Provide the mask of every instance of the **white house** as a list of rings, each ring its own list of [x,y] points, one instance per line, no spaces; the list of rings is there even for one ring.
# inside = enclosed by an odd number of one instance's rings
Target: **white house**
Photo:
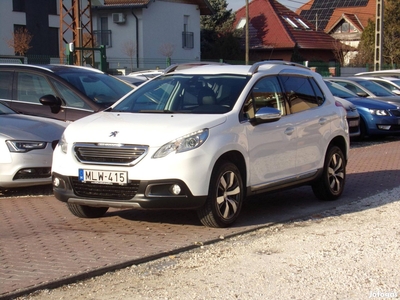
[[[208,15],[213,13],[208,0],[91,0],[92,31],[96,45],[105,45],[108,65],[110,69],[165,68],[168,58],[173,62],[193,61],[201,59],[200,46],[200,15]],[[65,18],[64,9],[72,5],[70,0],[0,0],[0,39],[4,41],[11,38],[13,32],[19,27],[26,28],[33,36],[32,43],[27,55],[48,55],[53,57],[51,63],[55,60],[64,44],[59,42],[60,38],[60,25],[64,19],[60,15],[60,9]],[[3,41],[0,46],[0,58],[5,55],[14,55],[13,49],[8,47]],[[64,40],[72,40],[72,31],[62,27]],[[86,7],[89,0],[81,0],[81,7]],[[83,16],[82,22],[86,22]]]

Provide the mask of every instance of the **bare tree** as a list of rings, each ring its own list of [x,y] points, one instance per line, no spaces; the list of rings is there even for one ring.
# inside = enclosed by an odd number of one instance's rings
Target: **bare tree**
[[[11,39],[6,41],[6,42],[9,47],[14,49],[15,54],[19,55],[24,56],[31,47],[29,45],[33,37],[28,31],[26,28],[21,28],[21,27],[16,30],[16,31],[12,33],[12,37]]]
[[[171,58],[175,49],[175,46],[173,44],[169,43],[165,43],[161,45],[159,50],[161,54],[162,55],[167,58],[167,64],[170,65],[171,63]]]
[[[133,70],[133,59],[136,53],[136,47],[135,43],[131,40],[127,41],[123,44],[122,52],[127,55],[130,59],[131,69],[131,73]]]
[[[346,60],[349,59],[348,55],[356,50],[355,48],[343,43],[338,40],[335,40],[335,43],[334,41],[332,47],[336,59],[340,64],[342,66],[346,65]]]

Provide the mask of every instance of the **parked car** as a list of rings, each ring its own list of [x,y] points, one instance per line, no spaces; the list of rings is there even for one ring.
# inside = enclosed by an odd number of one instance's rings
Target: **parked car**
[[[29,186],[51,184],[51,167],[53,151],[65,128],[67,123],[58,120],[20,114],[0,103],[0,189],[4,189]]]
[[[349,128],[349,136],[352,138],[360,136],[361,132],[360,131],[360,116],[355,105],[349,101],[345,99],[338,97],[335,96],[335,99],[345,108],[346,112],[346,117]]]
[[[141,79],[147,80],[155,77],[162,74],[163,72],[163,70],[158,69],[155,69],[151,70],[144,70],[132,72],[127,75],[128,76],[133,77],[137,77]]]
[[[195,209],[202,224],[213,227],[223,227],[231,225],[238,217],[246,196],[301,185],[311,185],[316,196],[323,200],[334,200],[340,197],[345,185],[349,143],[348,127],[345,108],[336,101],[319,74],[301,65],[279,61],[265,61],[251,65],[205,65],[168,69],[164,74],[144,83],[105,111],[81,119],[69,125],[55,150],[53,158],[53,188],[56,199],[66,203],[73,215],[80,217],[102,217],[110,207],[148,209]]]
[[[13,64],[0,64],[0,102],[5,104],[11,108],[22,113],[46,117],[55,118],[65,121],[74,121],[80,118],[102,110],[108,107],[132,90],[135,87],[93,68],[65,65],[35,65]]]
[[[391,70],[381,70],[375,71],[361,72],[354,75],[357,76],[367,76],[372,77],[370,76],[379,77],[391,77],[400,78],[400,69],[393,69]]]
[[[396,103],[400,103],[400,96],[398,96],[393,93],[379,84],[371,81],[364,78],[353,76],[355,77],[330,77],[325,79],[339,84],[361,97],[378,98],[381,100]]]
[[[374,77],[360,76],[358,77],[363,78],[374,82],[381,85],[392,92],[398,96],[400,95],[400,80],[399,78],[389,77]]]
[[[326,84],[334,96],[348,100],[355,105],[360,115],[360,133],[359,138],[361,139],[370,136],[396,135],[400,134],[400,111],[398,106],[394,104],[379,100],[375,98],[367,98],[361,97],[348,90],[339,84],[326,80]]]
[[[128,83],[136,87],[140,85],[149,79],[146,79],[148,78],[137,76],[119,75],[114,75],[115,77]]]

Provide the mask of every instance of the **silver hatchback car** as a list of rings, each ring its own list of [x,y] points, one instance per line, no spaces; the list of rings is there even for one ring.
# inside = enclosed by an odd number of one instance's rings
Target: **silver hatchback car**
[[[68,123],[53,119],[20,114],[0,103],[0,190],[11,188],[39,185],[51,184],[51,168],[53,151]]]

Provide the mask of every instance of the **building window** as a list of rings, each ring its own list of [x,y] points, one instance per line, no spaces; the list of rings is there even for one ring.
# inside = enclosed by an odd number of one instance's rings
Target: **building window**
[[[182,35],[182,48],[189,49],[195,48],[194,47],[194,36],[193,32],[190,32],[189,29],[189,16],[185,15],[184,18],[183,30]]]
[[[236,27],[236,29],[243,29],[246,25],[246,18],[241,18]]]
[[[294,28],[298,28],[298,27],[289,17],[285,16],[283,16],[283,17],[288,24],[289,24]]]
[[[334,32],[337,33],[355,33],[359,31],[351,24],[345,21],[344,21],[339,25],[337,26]]]
[[[108,30],[108,17],[106,16],[102,16],[104,17],[100,17],[99,22],[100,26],[100,30],[96,30],[94,31],[95,39],[95,44],[98,45],[103,45],[107,47],[111,47],[112,46],[111,39],[111,30]]]
[[[21,12],[25,12],[26,11],[25,4],[25,0],[13,0],[13,11]]]

